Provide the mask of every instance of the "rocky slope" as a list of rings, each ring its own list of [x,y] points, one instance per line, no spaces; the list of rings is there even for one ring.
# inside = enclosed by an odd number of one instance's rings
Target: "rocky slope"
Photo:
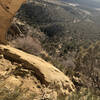
[[[37,100],[45,99],[48,98],[54,100],[56,100],[57,96],[59,93],[64,94],[69,94],[74,91],[75,91],[75,89],[74,85],[69,78],[62,73],[62,72],[57,69],[52,65],[48,63],[42,59],[33,55],[31,55],[16,49],[9,46],[0,45],[0,81],[1,79],[0,87],[3,86],[2,88],[5,88],[12,91],[17,88],[20,89],[18,88],[25,90],[23,89],[27,89],[27,95],[34,94],[36,94],[35,96],[36,96],[35,98],[37,98],[37,94],[38,94],[38,99]],[[0,97],[1,99],[1,94]],[[46,92],[48,93],[45,93]]]
[[[96,94],[99,94],[100,87],[99,83],[100,79],[99,78],[99,74],[97,70],[100,70],[99,66],[100,64],[100,59],[97,58],[100,56],[98,52],[100,51],[99,49],[95,49],[96,46],[91,42],[95,42],[100,40],[100,33],[99,35],[100,30],[99,29],[95,23],[91,18],[91,12],[86,12],[89,10],[84,10],[78,5],[72,5],[73,3],[59,1],[57,0],[31,0],[22,6],[22,7],[17,14],[17,18],[15,22],[15,19],[14,21],[11,28],[8,33],[9,37],[11,37],[10,42],[10,44],[17,48],[29,53],[40,56],[41,57],[45,60],[51,63],[62,71],[68,76],[70,76],[71,80],[73,81],[77,89],[80,90],[80,88],[85,87],[94,90],[90,90],[96,92]],[[79,81],[74,81],[79,78]],[[94,55],[96,51],[97,55]],[[94,63],[93,65],[92,61],[93,59]],[[18,28],[14,28],[16,27],[16,24]],[[91,55],[91,59],[90,56],[87,55]],[[80,48],[82,48],[82,51],[81,50]],[[81,51],[82,53],[80,56]],[[92,53],[89,52],[91,51]]]
[[[70,79],[70,78],[64,75],[61,71],[56,68],[51,64],[38,57],[24,52],[7,45],[2,45],[0,44],[0,100],[23,100],[21,99],[27,100],[25,99],[34,100],[43,100],[48,99],[57,100],[57,97],[60,95],[66,95],[70,94],[75,91],[75,87],[73,83]],[[0,43],[4,43],[5,43],[5,39],[6,35],[5,35],[11,23],[12,18],[15,14],[18,9],[24,0],[11,1],[1,0],[0,3],[0,13],[1,11],[0,18]],[[17,36],[24,35],[26,34],[21,34],[21,30],[20,29],[16,23],[15,23],[11,26],[10,31],[10,33],[15,34],[14,36],[16,37],[16,33],[17,34],[19,35]],[[13,37],[13,40],[17,38],[15,38]],[[37,49],[39,49],[38,46]]]
[[[45,99],[50,98],[51,100],[55,100],[59,97],[65,97],[66,94],[69,94],[76,89],[81,93],[82,97],[84,93],[80,91],[82,87],[87,89],[85,95],[88,95],[88,89],[92,90],[92,95],[89,94],[91,98],[96,94],[97,99],[100,92],[100,80],[99,76],[100,76],[99,70],[100,60],[100,42],[94,43],[92,44],[91,42],[97,41],[100,39],[99,34],[100,30],[99,29],[91,18],[91,13],[86,10],[81,9],[78,4],[68,2],[64,2],[56,0],[30,0],[25,4],[24,4],[17,14],[13,21],[11,26],[8,32],[8,36],[9,44],[21,50],[18,50],[9,46],[0,45],[0,50],[1,54],[0,58],[0,67],[1,73],[0,78],[1,82],[0,86],[1,88],[0,93],[4,94],[0,96],[0,99],[4,98],[10,98],[10,100],[16,97],[19,100],[24,98],[24,100],[29,98],[33,100],[33,98],[38,100],[41,99]],[[41,56],[45,61],[40,58],[35,56]],[[62,70],[66,75],[66,76],[61,72]],[[58,67],[61,71],[57,70]],[[67,77],[69,75],[70,79]],[[78,93],[76,92],[76,93],[78,97]],[[53,67],[56,66],[57,68]],[[80,93],[79,96],[80,98]]]

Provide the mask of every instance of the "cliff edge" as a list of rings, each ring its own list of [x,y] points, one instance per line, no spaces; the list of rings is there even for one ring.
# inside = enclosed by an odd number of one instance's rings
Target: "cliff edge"
[[[66,76],[60,71],[51,64],[45,61],[41,58],[29,54],[14,48],[10,46],[0,45],[0,74],[1,80],[4,82],[1,84],[5,83],[5,87],[8,89],[13,89],[17,87],[19,88],[19,87],[23,89],[28,88],[28,91],[31,91],[31,93],[35,93],[41,95],[42,95],[40,98],[43,98],[43,95],[42,93],[44,93],[46,95],[48,94],[51,98],[54,95],[56,98],[59,93],[64,94],[69,94],[74,91],[75,91],[74,85],[69,78],[69,77]],[[43,92],[41,91],[50,91],[46,93]],[[49,95],[52,93],[52,96]],[[55,100],[57,99],[53,99],[51,100]],[[54,94],[56,94],[56,96],[55,96]],[[39,97],[38,99],[36,100],[39,100]],[[51,91],[53,92],[50,92]]]

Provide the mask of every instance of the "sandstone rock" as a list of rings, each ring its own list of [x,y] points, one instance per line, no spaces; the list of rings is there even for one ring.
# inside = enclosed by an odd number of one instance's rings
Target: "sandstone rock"
[[[62,90],[60,91],[66,94],[68,94],[72,92],[73,91],[75,91],[74,86],[71,80],[60,71],[51,64],[47,62],[40,58],[33,55],[28,54],[24,52],[9,46],[1,45],[0,46],[0,54],[1,52],[4,56],[6,58],[12,61],[19,63],[24,67],[30,70],[33,70],[34,72],[35,77],[42,83],[40,84],[44,84],[47,87],[51,87],[49,88],[53,87],[58,90]]]
[[[13,89],[20,86],[21,85],[21,81],[16,78],[14,77],[16,76],[11,76],[7,78],[5,82],[5,87],[9,88],[9,90],[12,86]]]
[[[21,5],[25,0],[0,0],[0,41],[1,43],[5,43],[6,39],[6,33],[11,23],[11,21],[16,12],[19,8]]]

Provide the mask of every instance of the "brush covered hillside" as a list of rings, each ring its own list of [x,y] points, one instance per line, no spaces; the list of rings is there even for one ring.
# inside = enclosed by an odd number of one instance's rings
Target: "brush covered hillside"
[[[100,38],[99,17],[99,11],[97,14],[94,9],[88,8],[84,6],[81,2],[76,2],[72,0],[29,0],[24,4],[23,4],[21,8],[16,15],[13,21],[11,26],[8,31],[7,38],[9,42],[10,45],[14,47],[23,51],[39,57],[50,63],[56,67],[64,73],[65,75],[70,77],[70,79],[74,85],[76,90],[75,94],[73,94],[76,99],[76,100],[80,100],[84,98],[88,100],[92,98],[94,99],[92,100],[99,100],[100,92],[100,42]],[[67,97],[64,95],[62,96],[58,96],[58,100],[63,100]],[[72,100],[73,96],[69,98]],[[41,79],[38,75],[39,80]],[[12,54],[11,58],[14,55]],[[59,76],[60,75],[56,76],[58,78]]]

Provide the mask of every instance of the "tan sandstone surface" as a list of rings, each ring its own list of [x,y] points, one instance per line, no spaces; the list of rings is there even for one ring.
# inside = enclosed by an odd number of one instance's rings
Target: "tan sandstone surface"
[[[33,55],[28,54],[24,52],[9,46],[1,45],[0,46],[0,55],[1,53],[0,60],[0,76],[5,77],[4,80],[5,86],[10,89],[14,89],[16,87],[27,88],[33,93],[39,93],[37,94],[44,96],[40,98],[42,98],[46,95],[48,94],[49,96],[48,98],[54,95],[54,97],[56,97],[55,95],[59,94],[57,93],[59,92],[63,94],[69,94],[74,91],[75,91],[74,85],[71,80],[60,71],[51,64],[45,61],[41,58],[37,57]],[[57,99],[53,99],[55,100]]]
[[[5,43],[6,41],[6,33],[11,23],[11,21],[13,17],[22,4],[22,3],[26,1],[24,0],[0,0],[0,41],[1,43]]]

